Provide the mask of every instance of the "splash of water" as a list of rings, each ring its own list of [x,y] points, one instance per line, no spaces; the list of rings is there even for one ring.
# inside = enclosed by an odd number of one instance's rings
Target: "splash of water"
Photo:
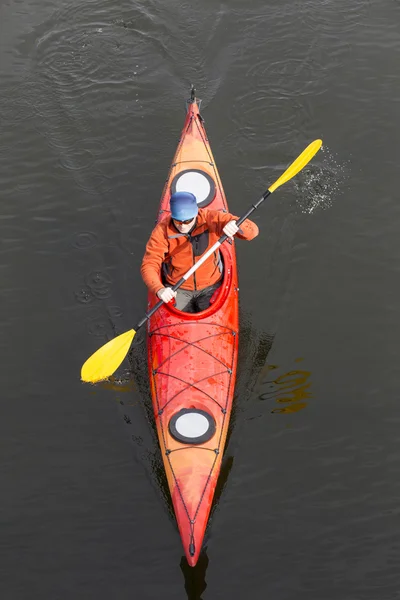
[[[296,193],[296,201],[302,213],[309,214],[314,212],[318,209],[325,210],[331,207],[334,201],[341,191],[343,186],[349,175],[349,160],[340,162],[334,154],[328,147],[323,146],[319,155],[320,163],[312,163],[302,170],[293,181]]]

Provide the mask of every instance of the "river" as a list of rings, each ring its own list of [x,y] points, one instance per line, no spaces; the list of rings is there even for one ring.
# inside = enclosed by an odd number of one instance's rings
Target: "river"
[[[3,600],[171,599],[392,600],[399,597],[400,497],[399,387],[400,291],[400,204],[397,191],[400,132],[400,5],[398,0],[304,0],[170,2],[146,1],[6,0],[0,8],[0,76],[1,390],[1,532],[0,593]],[[92,386],[80,382],[80,365],[98,346],[137,323],[146,309],[146,292],[139,270],[145,244],[154,223],[160,195],[183,123],[185,103],[193,82],[232,213],[241,214],[313,139],[322,137],[324,148],[297,178],[278,190],[253,217],[261,231],[255,242],[238,244],[241,315],[241,345],[234,414],[217,496],[200,562],[194,570],[187,566],[166,490],[146,387],[144,340],[139,337],[131,361],[113,381]]]

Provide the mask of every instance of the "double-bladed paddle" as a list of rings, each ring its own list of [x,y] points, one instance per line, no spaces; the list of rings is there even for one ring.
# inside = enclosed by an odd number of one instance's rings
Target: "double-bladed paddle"
[[[164,304],[161,299],[139,322],[136,326],[136,330],[132,329],[118,336],[105,344],[89,357],[83,365],[81,371],[81,380],[93,383],[106,379],[114,373],[126,356],[138,329]],[[285,171],[276,182],[271,185],[256,203],[252,205],[246,213],[236,221],[237,226],[241,225],[262,203],[272,192],[291,179],[305,167],[321,147],[323,141],[318,139],[312,142]],[[176,292],[183,284],[229,237],[224,233],[219,239],[188,271],[171,289]]]

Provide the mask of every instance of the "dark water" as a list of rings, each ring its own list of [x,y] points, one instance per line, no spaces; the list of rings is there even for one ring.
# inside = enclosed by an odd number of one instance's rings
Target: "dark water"
[[[398,1],[335,0],[223,2],[61,2],[9,0],[0,6],[0,101],[1,365],[1,524],[0,597],[5,600],[152,599],[391,600],[400,597],[400,477],[399,338],[400,205],[398,197],[400,78],[400,6]],[[139,274],[140,262],[184,117],[184,102],[192,82],[196,84],[211,142],[232,211],[242,213],[313,138],[323,137],[325,149],[297,179],[277,191],[255,217],[262,233],[255,241],[239,247],[242,331],[237,397],[222,476],[204,553],[196,570],[187,567],[172,516],[151,416],[142,339],[118,381],[91,387],[79,382],[80,366],[90,353],[116,334],[130,328],[144,313],[146,293]]]

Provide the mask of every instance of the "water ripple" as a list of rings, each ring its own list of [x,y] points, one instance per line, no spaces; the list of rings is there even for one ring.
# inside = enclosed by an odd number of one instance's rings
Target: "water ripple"
[[[97,235],[93,232],[81,232],[76,234],[73,240],[72,244],[75,248],[80,249],[88,249],[93,247],[97,245],[98,241],[97,240]]]

